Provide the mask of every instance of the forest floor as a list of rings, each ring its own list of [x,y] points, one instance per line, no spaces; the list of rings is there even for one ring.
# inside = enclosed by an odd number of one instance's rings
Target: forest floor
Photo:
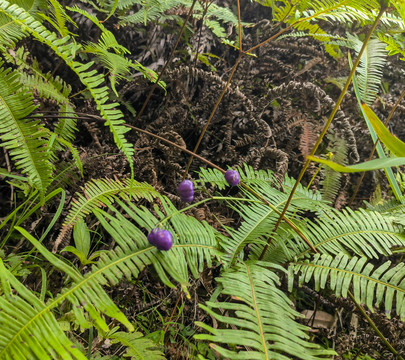
[[[285,174],[297,177],[341,90],[342,82],[349,72],[347,49],[342,49],[342,56],[336,59],[326,54],[323,46],[313,39],[296,37],[279,40],[263,46],[252,56],[245,56],[237,68],[230,86],[216,112],[197,152],[201,156],[223,168],[232,167],[246,163],[257,169],[271,169],[280,180]],[[207,56],[210,66],[195,60],[185,42],[181,41],[167,70],[162,78],[166,85],[166,91],[156,88],[142,115],[137,116],[152,86],[147,80],[140,76],[121,86],[118,91],[127,123],[156,134],[189,149],[194,148],[238,56],[238,50],[220,43],[206,28],[189,36],[189,44]],[[191,339],[197,330],[192,323],[199,321],[213,323],[211,319],[196,306],[201,301],[208,300],[215,286],[216,269],[207,269],[198,280],[193,280],[190,290],[191,300],[187,300],[179,288],[170,289],[162,285],[149,267],[133,282],[123,282],[109,291],[112,299],[154,339],[164,338],[166,356],[170,359],[190,359],[196,352],[209,352]],[[176,204],[181,204],[176,192],[177,184],[181,181],[190,156],[154,138],[131,130],[126,138],[135,146],[135,180],[148,182]],[[124,156],[118,154],[111,133],[97,121],[86,120],[78,123],[79,132],[75,144],[80,150],[86,175],[75,182],[69,190],[71,197],[88,180],[98,178],[121,178],[129,175],[129,166]],[[348,164],[367,159],[373,144],[351,88],[343,100],[340,116],[333,124],[321,149],[322,153],[333,152]],[[347,304],[337,299],[333,304],[304,287],[302,291],[308,302],[296,305],[300,311],[315,305],[337,317],[333,326],[313,327],[314,336],[334,347],[342,354],[354,348],[360,351],[372,351],[376,337],[365,325],[364,320],[358,320],[356,344],[351,341],[345,329],[353,316],[335,310],[347,308]],[[176,26],[160,26],[150,23],[145,31],[138,32],[124,28],[115,32],[118,42],[130,50],[132,58],[160,73],[173,48],[180,29]],[[387,94],[381,93],[373,105],[374,112],[384,121],[402,90],[403,66],[397,57],[389,57],[384,72],[383,83]],[[243,41],[244,49],[253,46],[274,32],[269,17],[258,4],[245,2],[244,21],[257,24],[245,29]],[[387,196],[390,191],[382,174],[370,172],[366,175],[352,204],[352,208],[364,206],[362,202]],[[348,205],[360,175],[342,175],[330,198],[336,208],[341,209]],[[190,212],[198,219],[203,219],[214,225],[219,217],[224,224],[236,223],[233,214],[214,207],[204,206]],[[405,106],[399,106],[390,123],[390,129],[400,138],[405,139]],[[403,324],[377,320],[392,338],[400,336]],[[47,49],[35,43],[26,43],[31,52],[41,59],[51,59]],[[76,108],[77,113],[98,114],[95,107],[90,101]],[[187,177],[193,180],[195,172],[206,165],[194,159]],[[85,39],[92,40],[98,34],[86,29],[87,23],[81,23],[80,28]],[[308,184],[318,167],[311,164],[303,180],[304,185]],[[317,190],[325,180],[320,172],[310,187]],[[344,33],[344,29],[334,28],[331,24],[329,32]],[[2,207],[2,216],[8,213],[13,205]],[[67,76],[62,67],[55,72],[63,78]],[[2,193],[4,203],[8,203],[9,193]],[[44,110],[51,108],[53,104],[43,104]],[[95,341],[94,348],[106,346]],[[196,193],[196,200],[204,197]],[[58,234],[49,236],[54,241]]]

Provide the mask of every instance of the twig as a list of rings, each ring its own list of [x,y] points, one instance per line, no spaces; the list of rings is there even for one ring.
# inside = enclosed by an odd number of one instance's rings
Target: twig
[[[337,112],[350,84],[354,74],[360,62],[363,53],[372,35],[378,24],[381,17],[385,11],[387,7],[386,6],[382,6],[379,13],[376,18],[366,37],[364,41],[361,49],[348,77],[345,85],[326,123],[313,148],[310,154],[312,156],[314,155],[322,141],[336,113]],[[273,233],[276,232],[281,223],[286,212],[291,202],[295,192],[305,173],[311,161],[307,159],[292,189],[288,199],[280,216],[273,230]],[[261,260],[268,248],[271,239],[270,237],[262,252],[259,258]]]

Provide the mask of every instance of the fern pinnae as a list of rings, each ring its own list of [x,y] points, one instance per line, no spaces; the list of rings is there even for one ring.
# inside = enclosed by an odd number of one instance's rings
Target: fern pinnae
[[[195,338],[214,342],[213,347],[223,356],[230,359],[275,359],[286,360],[292,356],[307,360],[321,359],[333,355],[333,351],[322,349],[307,341],[306,327],[294,321],[294,317],[299,316],[290,306],[290,301],[282,291],[277,288],[279,280],[273,269],[282,269],[270,263],[245,262],[237,264],[219,277],[217,281],[223,285],[221,293],[232,297],[232,301],[222,302],[210,302],[199,306],[218,321],[233,328],[221,326],[214,329],[210,326],[201,322],[195,323],[210,334],[195,334]],[[226,349],[218,344],[223,343],[240,345],[235,349]],[[214,310],[230,311],[228,315],[224,316]]]
[[[1,326],[0,335],[0,358],[19,360],[26,360],[34,358],[40,358],[46,360],[50,360],[55,359],[58,355],[67,360],[71,359],[83,360],[87,359],[66,336],[61,329],[54,316],[48,306],[44,305],[37,297],[15,278],[5,267],[0,259],[0,274],[3,291],[9,295],[0,297],[0,302],[2,310],[0,314],[0,322]],[[15,294],[11,294],[11,286],[15,290]],[[4,284],[8,284],[9,290],[4,288]],[[16,316],[17,310],[21,316]],[[12,322],[13,326],[9,327]]]
[[[361,99],[365,103],[369,105],[373,102],[377,95],[381,81],[383,69],[385,65],[387,56],[386,45],[378,39],[371,39],[368,43],[366,49],[363,54],[359,65],[357,69],[357,81]],[[353,40],[355,52],[359,52],[363,44],[358,38],[349,35],[349,39]]]
[[[392,254],[391,248],[397,246],[402,246],[405,242],[405,237],[401,231],[400,227],[394,225],[391,218],[382,215],[376,212],[372,212],[361,209],[354,211],[348,208],[339,212],[332,208],[315,222],[307,219],[300,227],[305,236],[312,242],[317,250],[321,253],[332,255],[338,254],[340,252],[362,256],[369,258],[378,258],[382,255],[388,255]],[[288,241],[288,246],[293,254],[299,257],[308,255],[309,251],[291,231],[292,235]]]
[[[0,117],[2,120],[0,123],[0,137],[2,141],[1,145],[10,151],[11,158],[15,161],[16,167],[28,175],[30,181],[39,191],[43,203],[46,190],[51,181],[52,166],[49,160],[49,154],[46,150],[47,144],[46,142],[47,136],[38,119],[27,119],[27,116],[31,114],[35,108],[32,93],[21,91],[22,86],[19,80],[19,76],[17,72],[10,69],[5,70],[0,62]]]
[[[158,195],[152,186],[146,183],[132,183],[130,179],[124,179],[122,182],[117,180],[107,179],[93,179],[93,181],[87,183],[83,189],[84,195],[77,193],[78,198],[74,201],[71,209],[64,222],[64,226],[71,227],[79,219],[90,213],[95,208],[108,205],[118,197],[122,197],[125,199],[129,199],[129,193],[135,198],[142,197],[150,200]]]
[[[114,137],[114,140],[118,148],[124,153],[128,160],[131,170],[131,175],[133,178],[133,161],[132,157],[134,153],[133,146],[125,139],[124,134],[131,129],[124,127],[123,113],[118,109],[119,103],[107,103],[109,96],[109,90],[107,86],[103,85],[104,81],[104,76],[95,70],[89,70],[94,63],[90,62],[83,64],[73,60],[80,45],[76,44],[68,35],[63,38],[59,39],[56,34],[48,30],[23,9],[15,5],[10,5],[6,0],[0,0],[0,10],[8,16],[17,24],[21,25],[24,30],[28,32],[38,40],[47,45],[59,56],[63,59],[70,68],[75,72],[92,96],[97,106],[97,108],[109,127]]]
[[[301,262],[297,261],[291,263],[289,270],[289,284],[291,290],[293,276],[300,271],[299,282],[299,286],[314,279],[316,292],[325,287],[329,279],[329,287],[335,292],[336,296],[340,296],[347,297],[347,293],[351,287],[357,302],[364,304],[373,312],[375,307],[378,307],[383,301],[388,318],[392,310],[394,295],[396,299],[396,313],[400,316],[402,321],[405,319],[405,263],[400,263],[390,269],[391,262],[387,261],[380,266],[375,268],[363,258],[353,257],[351,260],[346,254],[339,254],[335,258],[328,255],[316,254],[313,259]]]
[[[324,177],[322,181],[322,186],[321,193],[324,200],[333,204],[334,199],[335,200],[341,185],[340,181],[342,174],[338,172],[334,171],[328,167],[322,168]],[[346,165],[347,152],[347,148],[345,140],[341,138],[336,137],[332,134],[328,137],[331,142],[331,145],[328,151],[331,154],[333,154],[333,161],[342,164]]]

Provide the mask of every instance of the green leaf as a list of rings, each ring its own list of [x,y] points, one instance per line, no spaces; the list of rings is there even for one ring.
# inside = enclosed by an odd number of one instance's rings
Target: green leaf
[[[378,267],[376,267],[367,261],[365,257],[350,257],[344,254],[339,254],[335,256],[316,254],[311,260],[299,261],[290,264],[289,277],[299,273],[298,282],[300,286],[313,280],[315,287],[315,292],[328,287],[335,292],[336,296],[347,297],[348,290],[352,292],[357,302],[364,304],[369,308],[371,312],[374,312],[374,307],[378,307],[383,303],[386,315],[390,318],[391,311],[395,312],[404,322],[405,318],[405,263],[401,262],[395,266],[391,266],[391,261],[387,261]]]
[[[348,173],[361,172],[381,169],[403,165],[405,165],[405,157],[386,158],[380,159],[376,159],[368,161],[358,164],[347,166],[342,165],[334,162],[313,156],[306,156],[309,160],[327,165],[335,171]]]
[[[77,256],[79,259],[82,265],[86,265],[89,263],[93,263],[90,261],[88,261],[86,256],[83,252],[72,246],[67,246],[61,251],[64,252],[70,252]]]
[[[391,134],[375,113],[371,110],[367,104],[362,104],[362,107],[380,140],[384,143],[393,154],[398,157],[405,157],[405,143],[403,142],[395,136]]]
[[[126,359],[126,357],[130,357],[134,360],[162,360],[166,359],[163,354],[158,348],[154,342],[148,338],[145,338],[140,332],[128,333],[122,332],[118,332],[110,336],[111,342],[112,344],[118,343],[127,347],[126,352],[124,355]]]
[[[353,86],[357,100],[364,118],[371,135],[373,142],[376,143],[378,138],[369,119],[362,106],[360,92],[357,83],[356,76],[353,76]],[[395,197],[399,200],[401,197],[401,192],[398,184],[393,173],[392,169],[388,168],[384,169],[389,183]],[[377,142],[376,148],[379,158],[383,159],[387,157],[386,156],[382,147],[381,143]],[[353,66],[349,52],[348,59],[351,69]]]
[[[89,253],[90,247],[90,233],[88,228],[82,218],[80,218],[76,223],[74,227],[73,234],[73,236],[75,244],[77,251],[83,254],[86,260],[87,258]],[[66,247],[65,250],[66,252]]]
[[[215,343],[211,345],[219,354],[228,359],[235,359],[264,360],[271,359],[286,360],[292,357],[307,360],[318,360],[328,358],[334,354],[334,350],[324,349],[308,341],[307,333],[308,328],[294,320],[299,315],[292,307],[292,303],[288,298],[278,287],[280,282],[275,270],[285,270],[281,267],[267,262],[247,262],[238,264],[224,273],[216,280],[223,285],[222,294],[228,296],[225,302],[213,301],[206,302],[206,306],[198,305],[220,325],[214,328],[202,321],[195,324],[207,331],[194,336],[196,339],[205,340]],[[224,348],[221,344],[227,344]]]

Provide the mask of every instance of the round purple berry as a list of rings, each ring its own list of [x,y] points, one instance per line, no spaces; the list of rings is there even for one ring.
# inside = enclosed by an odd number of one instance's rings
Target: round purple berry
[[[233,170],[227,170],[225,174],[225,178],[226,180],[230,186],[237,186],[239,183],[239,175],[237,171]]]
[[[171,248],[173,244],[172,237],[170,231],[157,228],[156,228],[151,231],[147,237],[148,240],[150,244],[156,247],[157,249],[167,251]]]
[[[192,202],[194,198],[194,186],[192,181],[188,180],[184,180],[178,185],[177,190],[181,200],[184,202]]]

